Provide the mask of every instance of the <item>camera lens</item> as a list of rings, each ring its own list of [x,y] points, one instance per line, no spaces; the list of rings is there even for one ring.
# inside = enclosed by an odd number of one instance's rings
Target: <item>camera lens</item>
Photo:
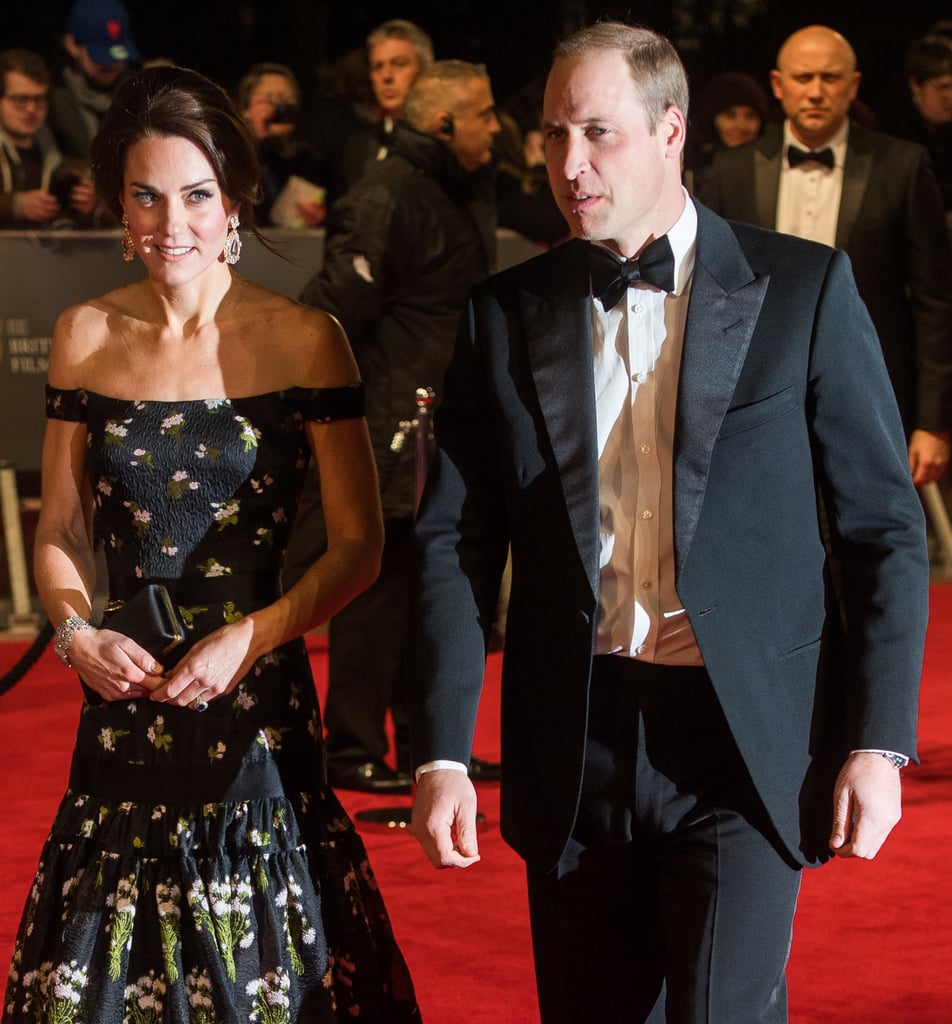
[[[273,124],[287,124],[296,123],[298,116],[298,105],[291,103],[283,103],[274,105],[273,113],[269,120]]]

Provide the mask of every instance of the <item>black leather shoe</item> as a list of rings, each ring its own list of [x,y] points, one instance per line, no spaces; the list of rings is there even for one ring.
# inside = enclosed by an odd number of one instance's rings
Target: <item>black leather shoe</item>
[[[411,778],[406,773],[395,771],[382,761],[377,759],[362,763],[328,764],[328,781],[333,788],[355,790],[364,792],[393,795],[411,794]]]
[[[470,758],[469,771],[469,777],[474,782],[495,782],[501,780],[501,764],[480,759],[474,756]]]

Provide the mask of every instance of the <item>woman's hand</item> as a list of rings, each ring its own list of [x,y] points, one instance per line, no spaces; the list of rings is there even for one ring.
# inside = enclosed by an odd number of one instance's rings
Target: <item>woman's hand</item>
[[[147,696],[163,684],[163,667],[132,639],[107,628],[98,629],[90,627],[76,632],[69,645],[69,660],[86,684],[106,701],[127,700]]]
[[[253,648],[254,622],[248,617],[222,627],[200,640],[167,675],[151,693],[151,699],[184,707],[193,706],[196,701],[210,702],[229,693],[250,670],[260,653]]]

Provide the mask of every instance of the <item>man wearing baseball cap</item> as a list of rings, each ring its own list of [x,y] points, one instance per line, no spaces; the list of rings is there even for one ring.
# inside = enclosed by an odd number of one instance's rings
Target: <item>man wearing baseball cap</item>
[[[63,70],[61,82],[51,89],[49,122],[64,153],[83,159],[88,159],[90,142],[98,130],[100,120],[111,102],[116,87],[130,66],[140,61],[139,50],[131,35],[129,14],[125,6],[117,0],[77,0],[70,10],[62,44],[71,61]]]

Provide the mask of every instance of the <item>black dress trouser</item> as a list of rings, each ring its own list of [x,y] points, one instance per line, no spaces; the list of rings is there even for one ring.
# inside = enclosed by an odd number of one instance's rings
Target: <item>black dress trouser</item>
[[[780,845],[738,752],[705,670],[651,665],[613,656],[594,658],[587,751],[580,814],[558,871],[545,875],[528,872],[530,912],[542,1024],[616,1024],[784,1024],[787,1019],[785,971],[801,872]]]

